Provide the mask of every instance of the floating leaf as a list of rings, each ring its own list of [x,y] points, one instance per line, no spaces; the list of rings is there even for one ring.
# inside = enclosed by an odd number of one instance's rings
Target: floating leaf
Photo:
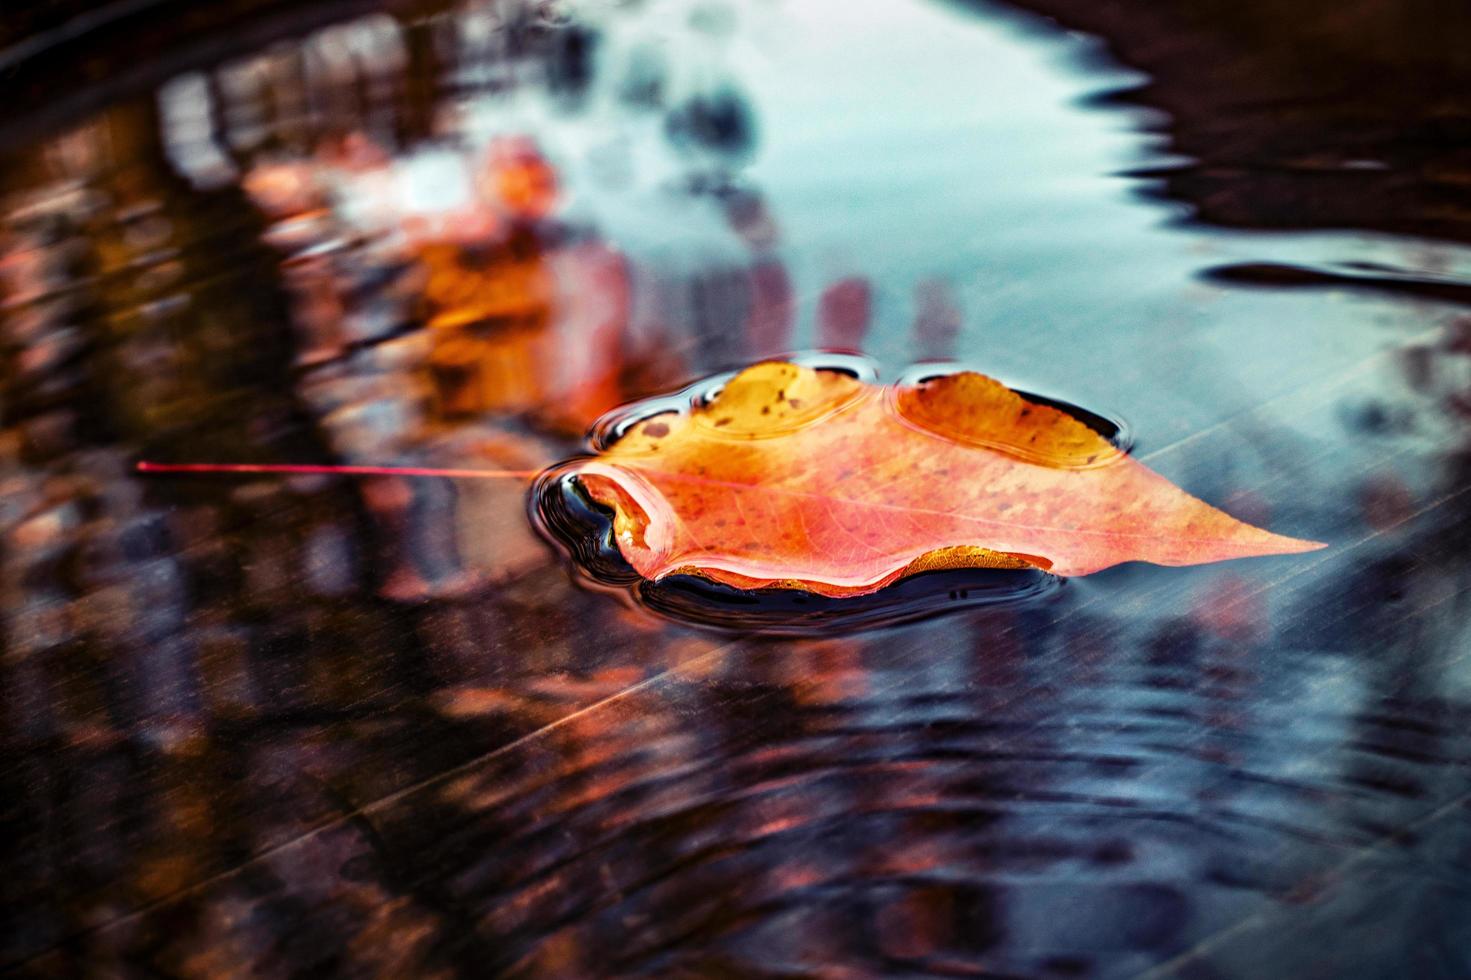
[[[868,384],[843,373],[769,361],[744,370],[704,403],[646,418],[599,454],[571,466],[592,499],[612,509],[614,538],[624,558],[646,580],[689,573],[738,588],[780,587],[838,597],[868,594],[908,574],[959,568],[1041,568],[1066,576],[1085,575],[1129,560],[1185,566],[1248,556],[1304,552],[1323,546],[1247,525],[1191,496],[1122,452],[1093,429],[1059,409],[1029,401],[994,380],[967,371],[897,388]]]

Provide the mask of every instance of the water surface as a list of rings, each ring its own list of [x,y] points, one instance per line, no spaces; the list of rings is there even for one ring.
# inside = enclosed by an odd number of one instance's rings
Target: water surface
[[[1145,5],[887,3],[650,3],[622,5],[385,4],[235,17],[97,85],[27,56],[14,84],[54,76],[55,101],[6,125],[0,248],[4,317],[0,587],[4,592],[4,964],[22,975],[719,976],[1467,976],[1468,862],[1467,366],[1464,53],[1410,16],[1257,6],[1162,16]],[[1124,565],[1036,598],[852,635],[794,639],[692,629],[584,587],[526,521],[524,482],[332,477],[139,477],[136,460],[537,469],[576,451],[602,412],[780,352],[816,347],[864,351],[892,378],[917,359],[957,362],[1128,423],[1145,464],[1246,521],[1332,544],[1326,552],[1184,569]],[[101,61],[151,29],[142,13],[88,50]]]

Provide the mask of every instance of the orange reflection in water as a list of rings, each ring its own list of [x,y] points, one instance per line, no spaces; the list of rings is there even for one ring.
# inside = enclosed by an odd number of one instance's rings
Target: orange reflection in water
[[[428,327],[432,337],[430,361],[438,411],[443,417],[526,411],[542,403],[547,395],[544,374],[540,367],[554,306],[554,284],[545,253],[531,230],[519,229],[506,240],[488,248],[445,242],[422,245],[418,256],[428,271],[423,298],[429,309]]]
[[[595,239],[546,248],[542,234],[529,225],[517,225],[504,240],[490,246],[437,242],[420,247],[418,255],[427,272],[424,294],[432,343],[430,361],[437,411],[444,420],[478,415],[529,413],[552,428],[579,431],[604,412],[637,393],[626,386],[630,368],[637,368],[642,355],[628,342],[629,296],[627,263],[621,254]]]
[[[493,143],[476,184],[504,220],[499,233],[468,240],[460,235],[421,243],[416,253],[426,272],[424,299],[432,342],[430,365],[437,414],[447,420],[486,414],[529,414],[551,429],[579,433],[602,413],[681,373],[650,344],[635,343],[630,334],[631,278],[627,258],[586,229],[570,229],[551,220],[557,196],[557,173],[529,139],[503,138]]]
[[[424,358],[402,384],[427,386],[430,421],[458,424],[480,417],[522,415],[551,430],[579,434],[602,413],[684,374],[666,346],[631,336],[630,263],[589,228],[558,220],[559,177],[555,168],[527,136],[502,136],[477,155],[479,162],[452,173],[449,182],[463,180],[463,195],[447,206],[423,208],[405,188],[412,179],[389,154],[344,151],[345,144],[324,145],[310,160],[259,165],[248,179],[252,198],[274,221],[267,240],[292,254],[283,265],[293,271],[293,314],[302,340],[301,361],[315,364],[339,358],[358,339],[339,326],[367,299],[362,286],[397,307],[402,302],[405,323],[423,338]],[[323,251],[317,246],[336,240],[363,244]],[[378,267],[400,267],[401,273],[382,275]]]
[[[489,185],[489,194],[499,201],[513,218],[532,221],[548,218],[558,203],[558,183],[556,171],[537,149],[535,142],[525,137],[504,137],[492,143],[484,179]]]

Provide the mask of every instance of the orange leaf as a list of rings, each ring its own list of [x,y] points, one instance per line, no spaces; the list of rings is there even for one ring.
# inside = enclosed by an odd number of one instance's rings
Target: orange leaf
[[[870,593],[907,574],[964,567],[1041,568],[1067,576],[1085,575],[1129,560],[1184,566],[1247,556],[1301,552],[1323,547],[1247,525],[1185,493],[1061,410],[1034,403],[979,373],[959,373],[896,389],[869,384],[841,373],[769,361],[742,371],[709,403],[643,420],[599,455],[577,463],[574,471],[592,498],[614,510],[614,538],[625,559],[646,579],[692,573],[738,588],[777,586],[837,597]]]

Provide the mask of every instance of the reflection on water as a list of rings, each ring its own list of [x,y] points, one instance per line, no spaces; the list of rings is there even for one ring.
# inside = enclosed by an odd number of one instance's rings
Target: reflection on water
[[[399,5],[327,25],[224,36],[206,63],[35,123],[0,168],[0,475],[5,867],[0,951],[7,968],[38,976],[521,975],[1467,976],[1468,862],[1467,360],[1464,119],[1465,53],[1449,21],[1374,2],[1292,16],[1264,2],[1163,14],[1145,4],[1017,3],[1104,37],[1102,44],[993,6],[647,3],[602,6],[476,2]],[[889,371],[923,358],[957,361],[1129,420],[1146,464],[1239,517],[1334,543],[1320,556],[1181,570],[1114,568],[1015,609],[990,608],[860,635],[794,640],[695,633],[578,587],[525,519],[525,483],[370,477],[137,477],[135,461],[344,463],[533,470],[569,454],[602,411],[774,353],[812,346],[871,354]]]
[[[1115,58],[1149,76],[1108,95],[1111,102],[1157,108],[1169,114],[1165,133],[1175,162],[1140,168],[1140,175],[1154,178],[1149,191],[1184,202],[1202,219],[1230,227],[1282,229],[1339,228],[1420,234],[1464,242],[1471,238],[1463,191],[1471,166],[1466,153],[1471,111],[1462,95],[1471,76],[1471,59],[1462,40],[1471,29],[1471,9],[1430,0],[1343,5],[1326,0],[1300,0],[1289,17],[1267,2],[1224,5],[1189,3],[1168,12],[1140,0],[1102,6],[1082,0],[1020,0],[1015,6],[1036,11],[1070,28],[1102,34]]]

